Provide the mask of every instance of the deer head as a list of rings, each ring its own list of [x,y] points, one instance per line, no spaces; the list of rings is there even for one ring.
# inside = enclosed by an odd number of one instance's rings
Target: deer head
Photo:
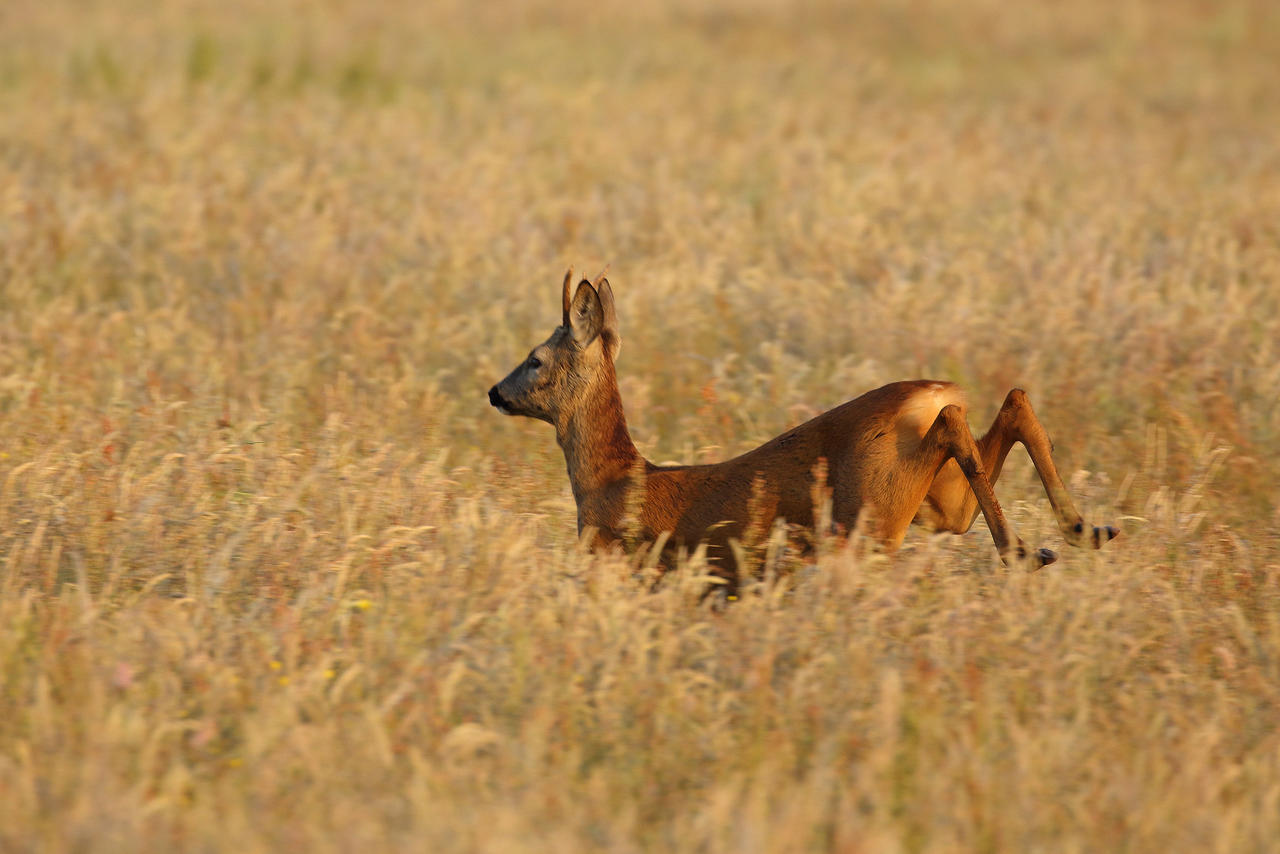
[[[556,424],[566,418],[585,397],[588,390],[604,376],[613,376],[612,366],[620,348],[615,305],[611,288],[603,271],[594,282],[582,279],[571,297],[570,290],[573,272],[571,267],[564,277],[562,292],[562,322],[543,343],[535,347],[509,375],[489,390],[489,402],[506,415],[523,415]]]

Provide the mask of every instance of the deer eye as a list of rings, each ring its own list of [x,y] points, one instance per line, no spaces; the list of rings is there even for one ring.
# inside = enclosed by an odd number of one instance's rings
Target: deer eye
[[[537,357],[530,355],[527,361],[528,368],[535,369],[542,367],[542,363]]]

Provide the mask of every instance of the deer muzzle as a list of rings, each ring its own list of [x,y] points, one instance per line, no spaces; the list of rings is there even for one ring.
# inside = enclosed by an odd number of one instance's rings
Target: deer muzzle
[[[511,415],[513,413],[508,403],[502,396],[498,389],[497,384],[489,390],[488,395],[490,404],[504,414]]]

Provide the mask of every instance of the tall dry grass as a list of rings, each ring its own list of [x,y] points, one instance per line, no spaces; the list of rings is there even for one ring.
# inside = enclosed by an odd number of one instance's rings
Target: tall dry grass
[[[1269,851],[1280,836],[1280,461],[1280,19],[1271,3],[902,3],[473,4],[42,3],[14,0],[0,14],[0,850]],[[557,281],[565,266],[612,264],[625,342],[619,369],[633,434],[653,460],[719,460],[874,385],[922,374],[964,382],[980,429],[1011,384],[1029,389],[1088,516],[1125,525],[1125,538],[1031,576],[998,568],[986,531],[936,540],[916,534],[892,560],[828,542],[813,566],[784,564],[721,615],[698,606],[697,562],[652,595],[634,582],[632,561],[581,552],[560,454],[544,426],[497,417],[483,392],[557,322]],[[1032,468],[1016,453],[997,490],[1025,539],[1060,546]]]

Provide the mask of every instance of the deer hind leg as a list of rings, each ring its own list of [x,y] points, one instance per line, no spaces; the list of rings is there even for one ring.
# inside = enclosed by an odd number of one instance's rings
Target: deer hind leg
[[[1006,564],[1016,560],[1028,560],[1037,568],[1053,563],[1058,557],[1049,549],[1033,550],[1014,533],[995,496],[982,449],[974,439],[961,408],[953,404],[942,409],[921,442],[920,453],[926,457],[942,455],[942,461],[938,470],[941,475],[947,467],[954,466],[964,480],[967,495],[966,504],[960,507],[946,507],[944,511],[953,511],[958,519],[970,500],[978,507],[968,518],[965,529],[971,524],[973,516],[979,509],[986,519],[998,552]],[[992,466],[997,475],[1007,450],[999,454],[991,454]]]
[[[1009,392],[991,427],[976,445],[990,484],[995,485],[1007,455],[1015,443],[1020,442],[1026,447],[1048,496],[1061,532],[1069,544],[1096,548],[1118,535],[1119,530],[1113,526],[1087,527],[1067,491],[1051,455],[1052,443],[1035,414],[1025,392],[1016,388]],[[955,461],[948,461],[935,479],[916,519],[936,529],[962,533],[970,528],[979,511],[979,502]]]

